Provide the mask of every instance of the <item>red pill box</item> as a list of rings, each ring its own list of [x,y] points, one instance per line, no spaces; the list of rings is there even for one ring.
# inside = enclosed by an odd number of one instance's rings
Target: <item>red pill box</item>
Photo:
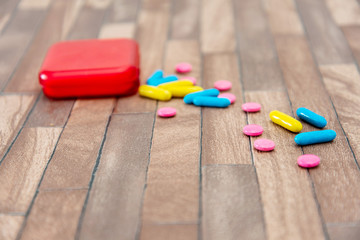
[[[39,80],[45,95],[51,98],[97,97],[103,96],[126,95],[130,95],[137,92],[139,85],[139,51],[136,41],[129,39],[111,39],[103,40],[94,39],[90,40],[67,41],[54,44],[49,50],[45,58],[39,73]]]

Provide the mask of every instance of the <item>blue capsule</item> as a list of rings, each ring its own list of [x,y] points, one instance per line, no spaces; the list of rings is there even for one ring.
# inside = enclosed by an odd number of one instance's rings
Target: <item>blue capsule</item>
[[[155,71],[147,80],[147,84],[155,79],[159,79],[163,78],[163,70],[159,69]]]
[[[221,98],[205,96],[197,96],[193,101],[194,105],[204,107],[214,107],[223,108],[228,107],[231,103],[229,99],[225,98]]]
[[[314,131],[301,133],[295,136],[294,141],[299,145],[307,145],[321,143],[329,142],[335,139],[336,137],[336,132],[333,130],[322,130],[320,131]]]
[[[169,75],[169,76],[161,78],[151,78],[147,80],[147,85],[153,86],[157,86],[161,84],[170,82],[175,81],[179,80],[178,79],[178,77],[174,75]]]
[[[212,88],[213,89],[209,89],[193,93],[187,94],[183,99],[186,104],[192,104],[194,99],[197,97],[202,96],[217,97],[220,93],[218,89]]]
[[[296,112],[299,118],[308,123],[318,128],[322,128],[326,126],[327,124],[327,122],[325,118],[317,114],[306,108],[300,107],[302,108],[298,108]]]

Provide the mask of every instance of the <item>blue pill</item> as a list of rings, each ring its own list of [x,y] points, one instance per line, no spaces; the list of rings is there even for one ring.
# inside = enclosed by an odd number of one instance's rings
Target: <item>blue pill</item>
[[[206,96],[197,96],[193,101],[194,105],[204,107],[214,107],[223,108],[228,107],[231,103],[229,99],[225,98],[221,98]]]
[[[333,130],[323,130],[319,131],[314,131],[301,133],[295,136],[294,141],[299,145],[308,145],[312,144],[323,143],[331,141],[335,139],[336,137],[336,132]]]
[[[169,82],[176,81],[178,80],[178,77],[174,75],[169,75],[169,76],[162,78],[154,78],[148,79],[147,84],[148,85],[153,86],[157,86],[161,84]]]
[[[186,104],[192,104],[194,99],[197,97],[201,96],[205,96],[216,97],[220,94],[219,90],[212,88],[213,89],[209,89],[193,93],[187,94],[183,99]]]
[[[327,122],[325,118],[317,114],[306,108],[300,107],[302,108],[298,108],[296,112],[299,118],[308,123],[318,128],[322,128],[326,126],[327,124]]]
[[[148,85],[149,81],[151,81],[155,79],[158,79],[163,78],[163,70],[159,69],[155,71],[147,80],[147,83]]]

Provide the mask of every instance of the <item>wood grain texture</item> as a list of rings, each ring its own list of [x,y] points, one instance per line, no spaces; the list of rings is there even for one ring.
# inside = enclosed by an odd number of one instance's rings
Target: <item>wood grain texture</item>
[[[268,239],[324,239],[321,220],[312,191],[311,181],[308,174],[307,170],[301,168],[297,165],[296,160],[302,153],[301,148],[294,143],[294,134],[275,124],[270,121],[269,116],[270,111],[277,109],[292,116],[288,99],[286,93],[280,92],[258,92],[248,92],[245,94],[247,102],[259,102],[262,106],[261,112],[248,115],[249,124],[256,124],[260,125],[264,128],[264,132],[261,137],[273,140],[276,145],[275,150],[271,152],[260,152],[252,148],[253,156],[260,187],[261,198],[263,203],[263,207]],[[257,138],[251,138],[252,145]]]
[[[80,239],[135,239],[138,228],[141,221],[140,214],[148,162],[154,117],[154,113],[146,113],[142,114],[116,115],[112,116],[102,154],[87,206],[80,234]]]
[[[66,191],[40,191],[35,201],[28,218],[20,239],[24,240],[33,239],[35,235],[37,239],[50,239],[57,240],[74,239],[77,225],[84,202],[86,196],[87,190],[73,190],[69,191],[65,190]]]
[[[141,233],[140,240],[151,240],[155,239],[160,240],[184,240],[182,239],[191,240],[195,240],[199,238],[197,238],[198,230],[198,226],[195,224],[184,224],[180,225],[180,224],[175,225],[171,224],[164,224],[156,225],[152,224],[154,225],[144,225]]]
[[[172,0],[172,7],[173,11],[172,16],[171,31],[170,35],[171,39],[199,39],[199,15],[201,0],[184,0],[180,1],[176,0]]]
[[[115,99],[111,98],[106,99],[101,99],[77,100],[72,111],[69,119],[60,139],[53,157],[48,167],[41,185],[41,189],[87,188],[89,183],[90,179],[99,151],[105,132],[109,117],[112,112],[115,103]]]
[[[0,34],[2,30],[5,26],[6,26],[10,19],[12,15],[14,10],[15,10],[19,0],[4,0],[0,2],[1,7],[0,10]]]
[[[22,10],[41,9],[45,10],[50,4],[51,2],[51,0],[21,0],[18,6],[18,8]]]
[[[135,30],[135,24],[133,23],[109,23],[103,25],[100,31],[99,38],[103,39],[110,38],[128,38],[132,39],[134,38]]]
[[[18,232],[19,232],[21,225],[24,219],[24,217],[23,216],[19,216],[5,215],[0,214],[0,239],[7,240],[15,240]]]
[[[106,20],[109,22],[119,23],[120,22],[135,22],[137,17],[138,10],[140,6],[140,0],[130,0],[132,1],[124,0],[113,0],[113,3],[111,8],[110,9],[110,13],[106,16]]]
[[[325,0],[328,8],[337,25],[341,26],[352,25],[359,25],[360,23],[360,7],[359,3],[355,0]]]
[[[342,27],[342,29],[349,44],[353,54],[356,60],[358,65],[360,65],[360,42],[358,41],[360,38],[360,26],[344,26],[346,27]]]
[[[359,238],[360,234],[360,222],[354,222],[356,223],[329,224],[327,225],[328,229],[329,235],[332,240],[344,240],[342,239],[351,240],[356,240]]]
[[[232,2],[229,0],[202,0],[201,4],[201,44],[202,52],[205,53],[226,52],[230,52],[235,50],[236,44],[235,38],[234,19],[234,15],[232,6]]]
[[[252,165],[213,165],[204,167],[202,171],[203,177],[202,197],[203,201],[202,234],[203,239],[249,239],[265,239],[265,227],[263,217],[261,200],[255,170]]]
[[[202,165],[213,164],[251,164],[251,158],[249,148],[249,138],[242,133],[242,129],[246,124],[246,116],[241,107],[243,99],[242,94],[242,87],[240,81],[237,59],[235,54],[230,53],[228,54],[206,54],[204,57],[204,68],[203,72],[204,76],[203,88],[213,88],[214,82],[223,79],[231,81],[232,85],[231,93],[235,95],[237,99],[235,103],[227,108],[223,109],[211,108],[203,108],[202,155]]]

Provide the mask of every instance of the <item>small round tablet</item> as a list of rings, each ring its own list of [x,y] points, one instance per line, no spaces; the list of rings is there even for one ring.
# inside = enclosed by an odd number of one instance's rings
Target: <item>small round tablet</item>
[[[248,112],[256,112],[260,111],[261,107],[262,106],[258,103],[252,102],[248,102],[243,104],[242,103],[242,107],[243,111]]]
[[[175,116],[176,114],[176,109],[171,107],[165,107],[158,109],[157,114],[158,112],[158,116],[166,118]]]
[[[275,143],[272,141],[268,139],[259,139],[254,142],[254,148],[260,151],[272,151],[275,147]]]
[[[300,167],[307,168],[312,168],[318,166],[320,162],[320,158],[316,155],[310,154],[305,154],[298,157],[297,162]]]
[[[192,69],[192,68],[191,64],[184,62],[182,63],[178,63],[175,68],[176,72],[181,73],[187,73],[191,71]]]
[[[230,81],[224,80],[218,80],[220,81],[216,81],[214,84],[214,87],[220,91],[224,91],[229,90],[232,88],[232,83]]]
[[[192,81],[195,86],[196,84],[196,78],[194,77],[186,77],[183,79]]]
[[[221,93],[223,94],[219,94],[218,97],[221,98],[226,98],[230,100],[231,104],[235,102],[236,100],[236,96],[234,94],[230,93]]]
[[[250,136],[259,136],[263,133],[263,129],[262,126],[254,124],[251,124],[244,126],[243,131],[244,134]]]

